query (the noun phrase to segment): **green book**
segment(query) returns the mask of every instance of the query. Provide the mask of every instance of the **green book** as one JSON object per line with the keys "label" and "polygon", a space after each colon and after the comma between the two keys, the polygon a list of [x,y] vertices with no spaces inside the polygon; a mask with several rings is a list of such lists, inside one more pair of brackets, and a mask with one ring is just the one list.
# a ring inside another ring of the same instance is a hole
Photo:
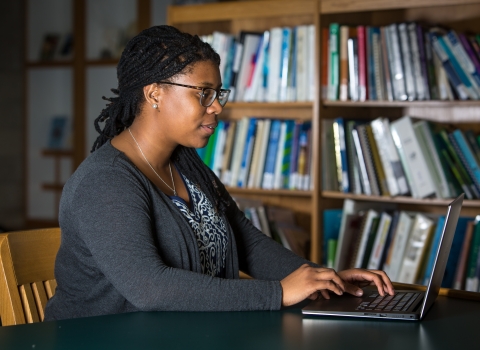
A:
{"label": "green book", "polygon": [[380,216],[378,216],[374,218],[373,217],[371,227],[366,245],[362,263],[361,267],[363,268],[367,268],[370,257],[373,247],[379,222],[380,220]]}
{"label": "green book", "polygon": [[328,99],[333,101],[338,100],[339,96],[339,23],[331,23],[329,27],[329,47],[328,76]]}
{"label": "green book", "polygon": [[478,215],[475,220],[475,225],[474,229],[467,262],[466,272],[465,289],[468,291],[472,291],[477,292],[478,288],[477,267],[478,256],[480,249],[480,218]]}
{"label": "green book", "polygon": [[337,239],[329,239],[327,243],[327,267],[329,268],[333,268],[335,260],[335,256],[337,247]]}

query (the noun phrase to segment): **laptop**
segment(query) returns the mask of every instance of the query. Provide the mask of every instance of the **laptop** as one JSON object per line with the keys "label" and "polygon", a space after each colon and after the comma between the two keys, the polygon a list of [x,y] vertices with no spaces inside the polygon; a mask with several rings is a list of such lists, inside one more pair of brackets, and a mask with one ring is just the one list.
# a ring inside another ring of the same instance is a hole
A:
{"label": "laptop", "polygon": [[341,296],[331,293],[331,299],[320,298],[311,302],[301,310],[304,315],[333,316],[406,320],[418,321],[423,319],[437,297],[439,293],[456,228],[465,194],[462,194],[449,204],[438,248],[436,254],[433,270],[426,291],[404,290],[397,290],[394,296],[385,295],[384,298],[380,296],[375,286],[370,286],[363,288],[364,294],[359,298],[346,293]]}

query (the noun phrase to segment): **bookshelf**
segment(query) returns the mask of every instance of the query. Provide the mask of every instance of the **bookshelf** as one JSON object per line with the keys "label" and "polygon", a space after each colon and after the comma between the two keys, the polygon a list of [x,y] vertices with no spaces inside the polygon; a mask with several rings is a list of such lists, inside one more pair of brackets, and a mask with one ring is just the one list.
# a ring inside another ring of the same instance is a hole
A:
{"label": "bookshelf", "polygon": [[[262,200],[266,204],[275,204],[290,208],[303,217],[304,222],[311,233],[311,244],[310,260],[317,262],[322,261],[322,214],[325,209],[341,208],[345,199],[367,202],[395,204],[399,210],[420,211],[435,214],[443,214],[449,199],[420,199],[404,196],[393,197],[360,195],[322,190],[322,154],[321,149],[322,121],[339,117],[361,119],[367,121],[383,116],[393,121],[405,115],[456,126],[465,130],[470,129],[480,133],[480,101],[474,101],[370,101],[360,102],[323,100],[320,86],[321,76],[322,39],[321,30],[334,22],[342,24],[379,26],[408,21],[445,24],[458,31],[480,32],[480,0],[409,0],[401,2],[386,0],[353,1],[349,0],[308,1],[282,2],[281,7],[276,1],[247,1],[185,6],[170,6],[168,13],[168,23],[190,33],[201,35],[211,34],[214,30],[237,35],[241,30],[262,31],[277,26],[294,26],[304,24],[314,24],[316,37],[315,45],[316,89],[314,102],[259,103],[229,102],[220,117],[226,120],[237,120],[246,115],[276,118],[298,118],[312,121],[314,137],[313,166],[313,191],[293,191],[228,188],[232,194]],[[480,213],[480,200],[465,200],[461,215],[474,216]]]}

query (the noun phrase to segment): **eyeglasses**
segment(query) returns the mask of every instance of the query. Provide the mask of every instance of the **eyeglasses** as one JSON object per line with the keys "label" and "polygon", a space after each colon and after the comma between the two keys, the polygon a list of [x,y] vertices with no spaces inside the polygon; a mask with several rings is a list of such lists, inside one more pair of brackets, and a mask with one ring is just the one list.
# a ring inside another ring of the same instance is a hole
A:
{"label": "eyeglasses", "polygon": [[194,89],[201,90],[202,92],[200,96],[200,104],[204,107],[208,107],[212,105],[216,98],[217,98],[219,102],[222,107],[227,103],[229,95],[231,90],[221,89],[217,90],[210,88],[194,86],[187,85],[170,82],[159,82],[162,84],[166,84],[179,86]]}

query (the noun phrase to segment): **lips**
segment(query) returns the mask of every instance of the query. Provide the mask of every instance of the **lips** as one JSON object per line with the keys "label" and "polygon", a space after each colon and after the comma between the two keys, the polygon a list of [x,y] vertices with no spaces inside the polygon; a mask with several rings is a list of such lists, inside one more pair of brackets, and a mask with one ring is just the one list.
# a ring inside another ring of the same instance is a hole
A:
{"label": "lips", "polygon": [[219,123],[210,123],[212,124],[207,124],[201,125],[202,129],[206,131],[207,133],[211,135],[212,134],[215,132],[215,129],[218,124]]}

